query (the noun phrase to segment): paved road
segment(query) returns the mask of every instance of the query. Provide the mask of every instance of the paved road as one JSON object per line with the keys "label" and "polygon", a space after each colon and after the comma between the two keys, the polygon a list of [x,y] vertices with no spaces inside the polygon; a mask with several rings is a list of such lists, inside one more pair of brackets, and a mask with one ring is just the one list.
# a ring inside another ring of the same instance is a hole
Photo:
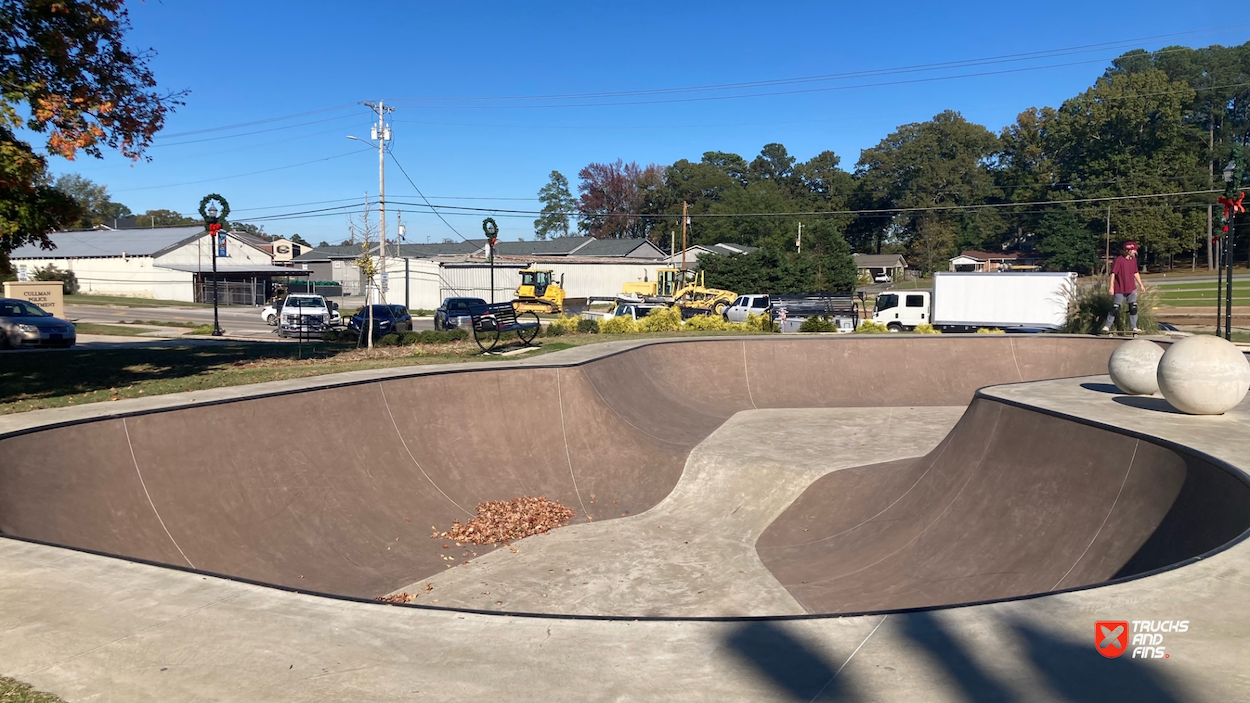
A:
{"label": "paved road", "polygon": [[[162,307],[152,308],[85,305],[66,305],[66,313],[69,318],[76,321],[104,323],[115,323],[125,320],[191,322],[197,324],[212,324],[214,311],[210,308],[184,308]],[[219,323],[224,331],[233,336],[260,339],[277,339],[276,329],[263,321],[260,316],[262,308],[246,307],[224,307],[219,309]],[[433,330],[433,319],[415,319],[414,330]]]}

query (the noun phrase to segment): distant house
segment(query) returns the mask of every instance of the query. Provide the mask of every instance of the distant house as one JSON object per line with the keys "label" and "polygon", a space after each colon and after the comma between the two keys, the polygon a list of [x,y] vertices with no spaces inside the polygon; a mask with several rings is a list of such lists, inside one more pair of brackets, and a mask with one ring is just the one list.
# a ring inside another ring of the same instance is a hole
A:
{"label": "distant house", "polygon": [[693,267],[700,257],[707,254],[729,255],[740,254],[748,254],[758,250],[758,247],[729,243],[718,243],[710,245],[694,245],[687,248],[684,252],[679,251],[666,258],[666,263],[671,266],[680,266],[684,257],[687,267]]}
{"label": "distant house", "polygon": [[877,281],[883,277],[888,277],[891,282],[901,280],[906,266],[906,262],[903,256],[898,254],[869,254],[853,253],[852,257],[861,278],[866,277],[871,281]]}
{"label": "distant house", "polygon": [[[52,265],[75,273],[82,293],[89,293],[193,302],[212,299],[213,242],[202,225],[180,227],[58,232],[48,235],[54,249],[46,250],[36,245],[27,245],[14,250],[10,257],[14,269],[32,271]],[[223,304],[256,305],[268,298],[274,276],[305,276],[308,272],[274,266],[270,255],[234,233],[227,233],[225,255],[217,258],[218,286]]]}
{"label": "distant house", "polygon": [[975,250],[965,250],[957,256],[950,259],[949,271],[956,272],[992,272],[1018,270],[1033,270],[1037,268],[1036,257],[1016,252],[1002,252],[994,253]]}

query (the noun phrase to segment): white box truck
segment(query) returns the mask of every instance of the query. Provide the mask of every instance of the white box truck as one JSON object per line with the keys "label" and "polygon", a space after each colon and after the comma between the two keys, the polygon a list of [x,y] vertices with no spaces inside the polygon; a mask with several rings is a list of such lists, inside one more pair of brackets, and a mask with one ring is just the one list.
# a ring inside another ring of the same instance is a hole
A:
{"label": "white box truck", "polygon": [[908,331],[920,324],[930,324],[943,331],[975,331],[979,328],[1057,330],[1065,325],[1071,288],[1075,285],[1076,274],[1027,272],[986,273],[943,272],[934,274],[932,291],[908,291],[888,292],[878,294],[872,320],[887,326],[892,331]]}

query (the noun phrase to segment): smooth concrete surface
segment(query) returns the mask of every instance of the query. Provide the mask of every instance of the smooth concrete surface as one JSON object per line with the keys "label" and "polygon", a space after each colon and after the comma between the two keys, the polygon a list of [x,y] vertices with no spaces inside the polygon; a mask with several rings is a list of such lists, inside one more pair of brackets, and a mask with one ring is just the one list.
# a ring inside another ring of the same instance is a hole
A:
{"label": "smooth concrete surface", "polygon": [[[1180,567],[1114,584],[1033,598],[954,608],[845,617],[729,619],[617,620],[511,616],[405,607],[319,597],[15,540],[0,540],[0,671],[75,701],[271,700],[606,700],[1106,701],[1113,700],[1218,701],[1249,700],[1250,620],[1250,555],[1241,541]],[[828,407],[832,397],[845,406],[935,406],[968,403],[967,385],[997,374],[999,382],[1078,373],[1106,360],[1114,344],[1023,349],[1028,343],[994,341],[979,349],[1001,354],[981,356],[939,345],[907,348],[905,337],[856,346],[820,348],[843,340],[792,340],[788,349],[729,342],[711,351],[726,367],[734,350],[742,355],[741,377],[721,376],[721,396],[687,399],[680,372],[713,355],[688,346],[677,356],[639,346],[632,362],[652,377],[641,396],[616,395],[604,379],[638,377],[618,364],[594,368],[594,355],[567,361],[593,378],[610,414],[660,445],[692,440],[686,454],[738,412],[759,407]],[[1250,450],[1247,404],[1221,417],[1185,417],[1169,411],[1163,400],[1119,395],[1104,376],[996,387],[981,392],[987,402],[1000,402],[1156,444],[1243,476]],[[1105,659],[1095,652],[1095,620],[1189,620],[1188,632],[1167,637],[1168,660]],[[121,510],[125,530],[162,530],[155,499],[145,517],[106,496],[107,477],[76,473],[65,484]],[[0,437],[0,473],[11,496],[0,510],[1,520],[13,509],[10,440],[42,435],[47,430]],[[118,433],[107,428],[93,440],[106,475]],[[640,411],[649,399],[652,405],[680,402],[678,415],[653,423]],[[129,421],[151,407],[112,405],[110,419],[77,427]],[[899,389],[914,378],[907,373],[923,362],[932,364],[925,389]],[[48,413],[24,426],[73,422],[68,413]],[[325,509],[334,507],[337,492],[314,486]],[[1191,510],[1178,517],[1200,528],[1204,516]],[[777,372],[750,360],[795,364]],[[354,388],[338,379],[319,379],[338,389]],[[894,365],[874,372],[867,360]],[[899,403],[907,395],[929,402]],[[132,536],[108,537],[127,545]]]}
{"label": "smooth concrete surface", "polygon": [[1132,395],[1152,395],[1160,391],[1157,376],[1159,362],[1164,353],[1164,348],[1153,341],[1146,339],[1133,339],[1124,343],[1113,352],[1110,358],[1108,371],[1113,383],[1124,393]]}
{"label": "smooth concrete surface", "polygon": [[673,491],[655,507],[639,515],[579,525],[519,541],[510,549],[501,549],[479,557],[462,558],[475,547],[450,545],[454,568],[396,590],[418,595],[418,602],[473,609],[550,613],[633,616],[757,616],[807,613],[764,565],[754,549],[759,536],[814,480],[830,472],[879,460],[913,456],[935,447],[959,419],[965,408],[958,407],[754,410],[740,411],[694,448]]}
{"label": "smooth concrete surface", "polygon": [[1207,335],[1195,335],[1172,344],[1159,361],[1157,379],[1160,391],[1172,406],[1187,414],[1212,415],[1221,414],[1235,407],[1245,398],[1250,387],[1250,363],[1238,347],[1219,337]]}
{"label": "smooth concrete surface", "polygon": [[[541,365],[540,358],[508,364],[464,364],[381,374],[366,372],[188,396],[180,406],[175,398],[109,403],[107,407],[40,411],[13,423],[66,422],[0,437],[0,533],[296,588],[369,599],[446,570],[445,553],[429,532],[470,516],[479,502],[541,495],[575,508],[575,524],[639,514],[657,505],[676,485],[691,450],[737,412],[748,409],[965,405],[983,384],[1102,371],[1117,341],[1043,336],[921,336],[800,338],[776,336],[598,345]],[[268,431],[285,423],[296,424],[295,432]],[[94,413],[106,416],[74,423]]]}

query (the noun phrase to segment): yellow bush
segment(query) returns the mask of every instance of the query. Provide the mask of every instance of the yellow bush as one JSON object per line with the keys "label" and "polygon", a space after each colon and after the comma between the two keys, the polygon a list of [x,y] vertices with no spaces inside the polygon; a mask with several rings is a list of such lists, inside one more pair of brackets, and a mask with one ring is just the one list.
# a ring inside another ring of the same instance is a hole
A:
{"label": "yellow bush", "polygon": [[978,328],[977,334],[1005,334],[1004,330],[993,328]]}
{"label": "yellow bush", "polygon": [[638,331],[637,326],[633,319],[627,316],[620,316],[601,321],[600,326],[600,332],[603,334],[632,334]]}
{"label": "yellow bush", "polygon": [[681,329],[682,323],[681,311],[676,307],[652,309],[648,314],[636,323],[637,332],[656,332],[677,331]]}
{"label": "yellow bush", "polygon": [[[548,334],[554,336],[562,334],[572,334],[578,331],[579,316],[575,315],[563,315],[550,320],[547,326]],[[552,330],[559,330],[553,332]]]}
{"label": "yellow bush", "polygon": [[888,333],[888,328],[884,324],[869,320],[862,320],[856,330],[856,333],[867,334],[875,334]]}
{"label": "yellow bush", "polygon": [[935,328],[930,324],[924,323],[916,326],[913,330],[914,333],[919,334],[941,334],[941,331]]}
{"label": "yellow bush", "polygon": [[745,329],[756,331],[777,332],[778,330],[776,325],[773,321],[770,315],[758,315],[750,312],[744,324]]}

